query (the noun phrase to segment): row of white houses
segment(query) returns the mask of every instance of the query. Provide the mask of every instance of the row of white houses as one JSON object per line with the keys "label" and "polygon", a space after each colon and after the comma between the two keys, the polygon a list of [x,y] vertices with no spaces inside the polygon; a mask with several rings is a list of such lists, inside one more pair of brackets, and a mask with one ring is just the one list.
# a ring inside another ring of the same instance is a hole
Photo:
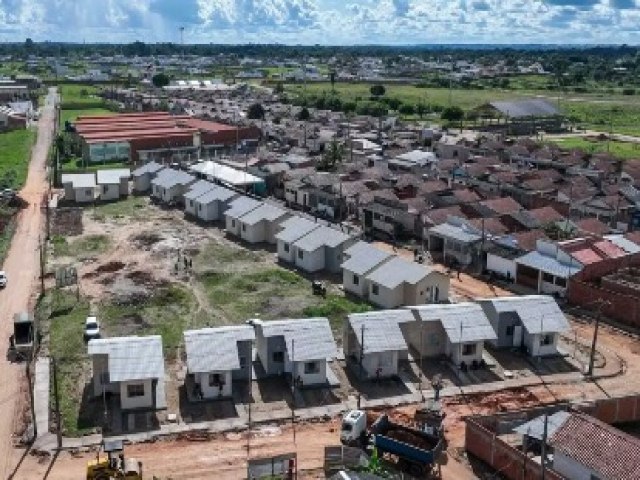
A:
{"label": "row of white houses", "polygon": [[[421,360],[446,357],[455,365],[478,363],[483,359],[485,341],[497,348],[522,348],[535,357],[557,354],[558,336],[570,328],[567,320],[551,296],[532,296],[496,298],[447,305],[423,305],[349,315],[344,323],[342,345],[347,366],[363,378],[384,378],[398,375],[398,363],[411,357]],[[250,381],[254,376],[254,360],[260,364],[264,377],[285,376],[299,388],[308,387],[330,386],[330,363],[338,357],[337,347],[327,317],[268,321],[252,320],[243,325],[184,331],[188,385],[195,400],[232,397],[234,380]],[[121,408],[125,410],[166,408],[164,359],[161,336],[92,339],[87,347],[93,362],[93,393],[97,398],[107,392],[119,396]]]}

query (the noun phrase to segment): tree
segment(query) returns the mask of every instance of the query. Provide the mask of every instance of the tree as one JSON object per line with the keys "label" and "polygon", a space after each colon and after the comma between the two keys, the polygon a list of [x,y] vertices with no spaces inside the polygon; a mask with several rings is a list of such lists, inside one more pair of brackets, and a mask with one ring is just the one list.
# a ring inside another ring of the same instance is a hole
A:
{"label": "tree", "polygon": [[392,110],[397,110],[401,107],[402,103],[402,101],[396,98],[390,98],[382,100],[387,100],[385,102],[389,107]]}
{"label": "tree", "polygon": [[464,113],[463,109],[457,106],[451,106],[444,108],[441,114],[441,119],[451,122],[455,122],[460,121],[464,119]]}
{"label": "tree", "polygon": [[161,88],[166,86],[169,85],[170,81],[169,77],[166,74],[162,73],[158,73],[152,77],[152,81],[153,85],[157,88]]}
{"label": "tree", "polygon": [[384,86],[385,85],[377,84],[370,87],[370,92],[372,96],[377,97],[385,96],[386,90]]}
{"label": "tree", "polygon": [[326,150],[324,155],[318,165],[318,170],[325,171],[331,171],[335,169],[336,165],[342,162],[344,157],[344,149],[342,145],[334,138],[328,146]]}
{"label": "tree", "polygon": [[354,102],[344,102],[342,106],[343,111],[346,113],[355,112],[357,108],[357,104]]}
{"label": "tree", "polygon": [[309,110],[305,107],[303,107],[300,111],[297,116],[298,120],[303,121],[307,121],[309,120],[311,116]]}
{"label": "tree", "polygon": [[427,114],[427,108],[423,103],[419,103],[416,107],[416,109],[415,110],[418,115],[421,120],[426,112]]}
{"label": "tree", "polygon": [[415,107],[413,105],[409,104],[404,104],[400,106],[399,111],[402,115],[409,116],[414,115],[415,111]]}
{"label": "tree", "polygon": [[336,71],[335,70],[331,70],[330,75],[330,80],[332,91],[335,92],[336,75]]}
{"label": "tree", "polygon": [[254,103],[249,107],[247,115],[248,118],[253,120],[260,119],[264,119],[265,115],[265,111],[263,106],[259,103]]}
{"label": "tree", "polygon": [[285,90],[282,82],[278,82],[275,87],[274,91],[278,94],[283,94]]}

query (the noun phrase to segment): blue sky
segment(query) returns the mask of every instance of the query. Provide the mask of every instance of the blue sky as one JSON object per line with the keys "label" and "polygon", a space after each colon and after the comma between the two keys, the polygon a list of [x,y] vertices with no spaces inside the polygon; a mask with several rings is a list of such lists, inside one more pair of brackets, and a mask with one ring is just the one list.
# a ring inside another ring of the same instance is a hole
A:
{"label": "blue sky", "polygon": [[386,44],[449,43],[623,43],[640,44],[640,0],[0,0],[0,41],[21,41],[28,37],[38,40],[105,42],[124,42],[139,40],[150,42],[179,40],[178,27],[184,26],[186,43],[249,43],[328,44],[332,45],[369,43]]}

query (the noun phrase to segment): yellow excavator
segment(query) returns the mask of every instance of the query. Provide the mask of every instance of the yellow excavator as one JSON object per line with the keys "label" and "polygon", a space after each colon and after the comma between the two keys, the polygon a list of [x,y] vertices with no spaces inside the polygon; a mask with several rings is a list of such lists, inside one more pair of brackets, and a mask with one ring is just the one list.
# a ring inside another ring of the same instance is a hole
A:
{"label": "yellow excavator", "polygon": [[[125,458],[124,453],[124,445],[122,440],[104,440],[96,455],[96,460],[88,461],[86,480],[143,480],[142,467],[142,463],[133,458]],[[104,451],[106,457],[100,457],[100,450]]]}

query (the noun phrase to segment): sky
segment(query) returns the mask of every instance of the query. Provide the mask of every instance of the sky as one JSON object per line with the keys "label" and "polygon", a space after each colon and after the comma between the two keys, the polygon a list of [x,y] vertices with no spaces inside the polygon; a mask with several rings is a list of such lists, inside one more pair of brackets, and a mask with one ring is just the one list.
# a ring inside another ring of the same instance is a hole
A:
{"label": "sky", "polygon": [[180,42],[179,28],[184,27],[184,43],[271,43],[341,45],[364,44],[398,44],[485,43],[518,44],[534,43],[603,44],[640,44],[640,0],[0,0],[0,41],[23,41],[28,37],[36,41],[97,42]]}

